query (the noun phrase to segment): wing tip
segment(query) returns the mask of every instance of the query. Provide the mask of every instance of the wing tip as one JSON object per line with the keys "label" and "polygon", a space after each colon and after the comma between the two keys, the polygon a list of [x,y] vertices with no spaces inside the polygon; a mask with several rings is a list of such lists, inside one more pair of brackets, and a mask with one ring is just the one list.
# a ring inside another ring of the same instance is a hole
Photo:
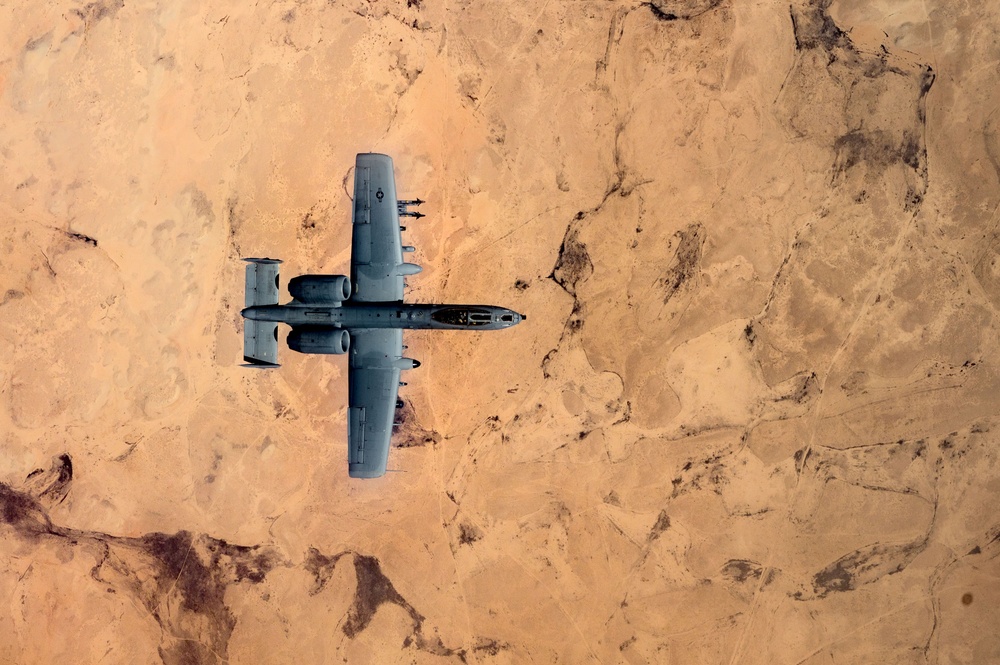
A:
{"label": "wing tip", "polygon": [[280,259],[274,259],[267,257],[262,258],[252,257],[248,257],[241,259],[244,261],[249,263],[266,264],[280,264],[284,261]]}
{"label": "wing tip", "polygon": [[244,367],[270,368],[276,368],[281,366],[279,364],[244,355],[244,360],[245,362]]}
{"label": "wing tip", "polygon": [[372,479],[381,477],[385,475],[385,469],[371,468],[364,464],[351,464],[349,467],[349,477],[359,479]]}
{"label": "wing tip", "polygon": [[386,154],[370,152],[372,153],[358,153],[356,156],[356,166],[363,166],[364,164],[381,163],[387,164],[390,168],[393,164],[392,156]]}

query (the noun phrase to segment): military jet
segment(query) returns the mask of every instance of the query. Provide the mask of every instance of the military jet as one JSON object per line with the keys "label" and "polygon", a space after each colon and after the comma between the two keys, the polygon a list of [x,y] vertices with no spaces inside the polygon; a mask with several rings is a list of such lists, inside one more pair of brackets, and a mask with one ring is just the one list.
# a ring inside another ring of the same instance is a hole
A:
{"label": "military jet", "polygon": [[401,371],[420,367],[419,361],[403,356],[402,329],[473,330],[499,330],[516,325],[527,317],[507,308],[487,305],[413,304],[403,302],[404,277],[418,273],[421,266],[403,261],[403,254],[415,251],[412,246],[402,246],[400,216],[422,217],[408,208],[422,205],[421,199],[397,201],[392,159],[384,154],[357,154],[354,181],[353,235],[350,279],[343,275],[304,275],[291,279],[288,288],[293,300],[279,306],[279,259],[247,258],[244,320],[244,359],[250,367],[277,368],[278,322],[292,326],[286,341],[290,350],[315,354],[349,354],[348,471],[352,478],[376,478],[385,474],[395,411],[402,403],[398,399]]}

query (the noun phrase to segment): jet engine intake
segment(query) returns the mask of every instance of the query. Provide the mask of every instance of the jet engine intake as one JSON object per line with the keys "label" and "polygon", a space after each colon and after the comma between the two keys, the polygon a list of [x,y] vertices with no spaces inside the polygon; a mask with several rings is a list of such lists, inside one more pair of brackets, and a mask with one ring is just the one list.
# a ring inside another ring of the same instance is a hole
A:
{"label": "jet engine intake", "polygon": [[350,279],[343,275],[304,275],[291,279],[288,286],[289,293],[299,302],[309,304],[330,304],[343,302],[350,298],[352,291]]}
{"label": "jet engine intake", "polygon": [[299,327],[292,329],[287,338],[288,347],[296,352],[311,354],[344,354],[349,350],[350,342],[350,335],[347,330],[341,329]]}

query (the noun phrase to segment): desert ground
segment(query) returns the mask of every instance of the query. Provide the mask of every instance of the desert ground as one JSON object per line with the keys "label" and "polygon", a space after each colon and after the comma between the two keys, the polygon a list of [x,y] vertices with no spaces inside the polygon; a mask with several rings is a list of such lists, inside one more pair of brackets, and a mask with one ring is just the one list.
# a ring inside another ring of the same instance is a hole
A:
{"label": "desert ground", "polygon": [[[0,663],[658,663],[791,664],[1000,662],[1000,340],[1000,44],[1000,14],[993,3],[831,0],[488,1],[380,0],[242,2],[17,0],[0,6],[0,443]],[[490,302],[528,314],[528,321],[500,333],[408,331],[404,342],[424,366],[407,374],[388,475],[368,482],[346,477],[346,358],[279,351],[280,370],[241,368],[244,256],[280,256],[283,283],[299,273],[349,273],[354,155],[371,151],[393,156],[399,196],[428,200],[402,236],[425,271],[408,279],[410,302]]]}

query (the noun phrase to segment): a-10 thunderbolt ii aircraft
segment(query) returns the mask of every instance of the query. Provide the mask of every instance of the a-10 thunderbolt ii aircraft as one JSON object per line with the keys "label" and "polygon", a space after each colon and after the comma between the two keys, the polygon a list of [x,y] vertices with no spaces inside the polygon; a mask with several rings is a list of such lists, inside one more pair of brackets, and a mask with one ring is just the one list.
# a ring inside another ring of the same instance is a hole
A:
{"label": "a-10 thunderbolt ii aircraft", "polygon": [[422,204],[422,200],[397,201],[392,159],[382,154],[357,154],[353,206],[353,236],[350,278],[343,275],[305,275],[292,278],[287,288],[293,299],[285,305],[278,305],[278,259],[249,258],[246,270],[244,360],[253,367],[277,368],[278,322],[292,326],[286,342],[293,351],[318,354],[349,354],[348,470],[352,478],[376,478],[385,473],[397,400],[401,371],[418,367],[420,362],[403,356],[402,329],[497,330],[513,326],[527,317],[506,308],[485,305],[413,304],[403,303],[404,277],[419,272],[421,266],[403,261],[403,254],[415,249],[401,244],[400,216],[423,217],[408,208]]}

